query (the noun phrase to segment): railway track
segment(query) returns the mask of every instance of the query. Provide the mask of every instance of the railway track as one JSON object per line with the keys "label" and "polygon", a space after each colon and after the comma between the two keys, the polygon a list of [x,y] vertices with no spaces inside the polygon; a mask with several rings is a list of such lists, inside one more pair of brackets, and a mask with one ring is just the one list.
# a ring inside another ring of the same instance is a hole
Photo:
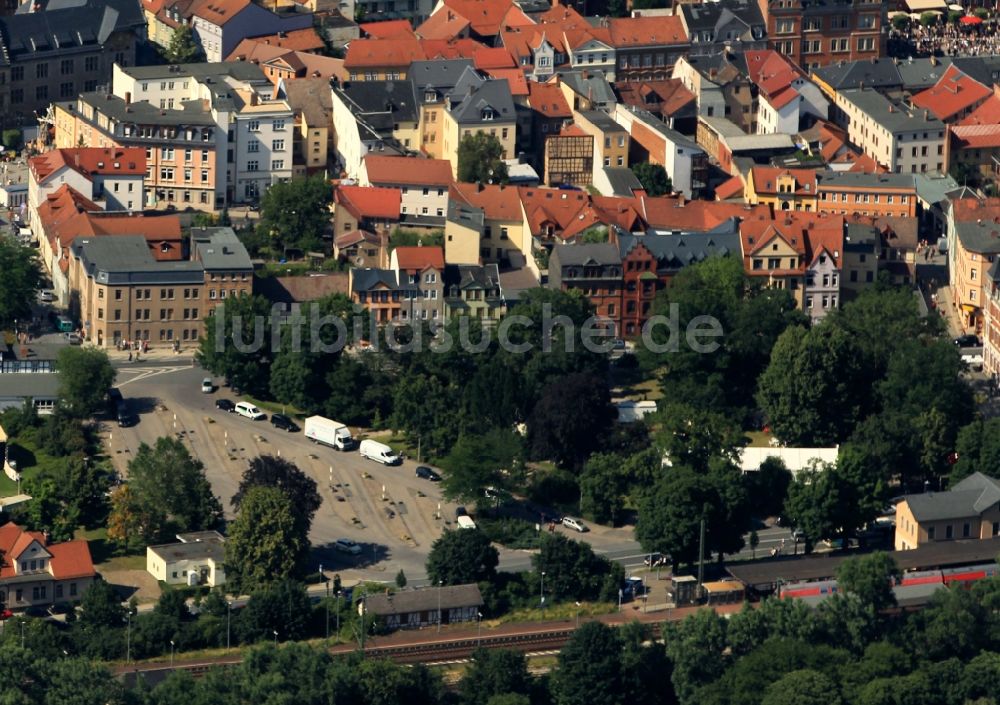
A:
{"label": "railway track", "polygon": [[[388,659],[400,664],[433,664],[464,661],[470,658],[474,650],[480,647],[494,649],[508,649],[525,653],[558,652],[566,644],[575,629],[571,627],[524,631],[514,633],[427,640],[413,643],[380,645],[376,643],[365,648],[364,657]],[[139,673],[163,679],[173,671],[185,671],[196,678],[202,676],[213,668],[237,666],[243,659],[239,656],[222,656],[216,658],[193,661],[175,661],[174,665],[161,663],[146,663],[119,666],[111,670],[118,676],[132,678]],[[334,655],[347,655],[357,650],[354,645],[345,644],[332,647],[327,650]]]}

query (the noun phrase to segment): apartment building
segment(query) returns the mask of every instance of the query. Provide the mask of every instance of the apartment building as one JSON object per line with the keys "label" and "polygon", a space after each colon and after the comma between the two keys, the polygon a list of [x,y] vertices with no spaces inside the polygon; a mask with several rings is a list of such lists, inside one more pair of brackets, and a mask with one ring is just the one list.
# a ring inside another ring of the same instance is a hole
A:
{"label": "apartment building", "polygon": [[[689,198],[698,197],[707,184],[708,176],[708,156],[698,144],[668,126],[651,113],[630,105],[618,104],[613,113],[614,120],[626,129],[630,137],[630,149],[633,159],[647,159],[650,163],[662,165],[670,178],[673,190]],[[638,156],[639,147],[644,154]]]}
{"label": "apartment building", "polygon": [[843,61],[868,60],[882,56],[885,50],[885,36],[882,32],[886,9],[885,0],[803,0],[797,3],[786,0],[757,0],[765,22],[770,47],[807,70]]}
{"label": "apartment building", "polygon": [[767,49],[766,26],[760,8],[754,0],[722,0],[721,2],[703,3],[680,3],[675,8],[675,14],[680,15],[691,43],[690,56],[709,56],[728,51],[745,51]]}
{"label": "apartment building", "polygon": [[930,492],[906,496],[896,505],[895,534],[895,550],[910,550],[929,543],[962,539],[985,539],[1000,536],[1000,482],[977,471],[956,484],[946,492]]}
{"label": "apartment building", "polygon": [[73,244],[69,273],[69,286],[79,303],[80,319],[87,338],[98,346],[111,346],[122,340],[138,340],[170,345],[193,344],[204,334],[204,320],[214,308],[229,298],[250,295],[252,291],[253,268],[249,256],[231,228],[196,228],[192,230],[190,260],[160,261],[154,258],[144,237],[140,235],[113,237],[77,237]]}
{"label": "apartment building", "polygon": [[407,81],[366,81],[332,85],[332,116],[335,154],[339,169],[353,179],[358,177],[364,157],[369,153],[392,155],[404,155],[418,147],[420,113],[416,104],[413,84]]}
{"label": "apartment building", "polygon": [[916,218],[918,201],[914,177],[908,174],[868,174],[857,172],[826,171],[819,173],[817,189],[819,211],[844,215],[858,215],[905,218]]}
{"label": "apartment building", "polygon": [[654,80],[669,78],[675,63],[689,51],[690,43],[682,20],[679,16],[665,15],[665,16],[614,18],[608,20],[610,43],[614,48],[617,61],[615,81]]}
{"label": "apartment building", "polygon": [[565,291],[576,289],[581,291],[593,305],[595,314],[599,323],[611,329],[618,337],[622,300],[622,260],[617,246],[609,243],[595,244],[554,245],[549,261],[549,288]]}
{"label": "apartment building", "polygon": [[896,173],[908,173],[943,172],[945,165],[945,151],[946,129],[944,123],[935,117],[926,109],[914,109],[893,101],[873,89],[862,88],[838,91],[836,101],[839,123],[847,129],[849,140],[879,164]]}
{"label": "apartment building", "polygon": [[583,188],[592,184],[595,165],[595,138],[576,125],[571,125],[558,134],[549,136],[544,145],[544,170],[543,183],[552,186],[571,186]]}
{"label": "apartment building", "polygon": [[316,173],[328,169],[332,153],[331,149],[333,141],[332,126],[332,98],[329,81],[323,78],[299,78],[286,82],[281,78],[276,89],[276,97],[284,99],[293,111],[294,117],[292,168],[295,176],[299,176]]}
{"label": "apartment building", "polygon": [[982,331],[984,323],[984,309],[987,299],[988,270],[1000,254],[1000,198],[981,199],[973,198],[953,198],[947,209],[947,233],[949,245],[949,281],[954,302],[958,307],[963,326],[978,333]]}
{"label": "apartment building", "polygon": [[487,133],[496,137],[503,148],[502,159],[510,159],[516,156],[517,118],[509,84],[506,79],[487,80],[471,72],[464,72],[454,89],[447,98],[443,115],[443,145],[442,158],[448,159],[452,163],[453,173],[457,177],[458,161],[458,147],[465,136],[480,133]]}
{"label": "apartment building", "polygon": [[229,63],[152,66],[131,68],[115,67],[111,92],[82,93],[73,103],[55,106],[56,147],[72,147],[81,142],[95,147],[144,147],[146,154],[146,205],[153,208],[174,207],[214,211],[232,203],[254,202],[269,184],[292,176],[294,115],[286,101],[269,99],[273,89],[259,67],[234,61]]}
{"label": "apartment building", "polygon": [[983,372],[995,380],[1000,378],[1000,259],[995,259],[987,271],[986,298],[983,332]]}
{"label": "apartment building", "polygon": [[629,155],[630,139],[628,130],[613,119],[606,112],[592,110],[574,112],[574,124],[588,134],[594,137],[594,167],[627,167],[629,163]]}
{"label": "apartment building", "polygon": [[404,221],[414,225],[432,225],[440,228],[444,225],[448,202],[448,190],[452,180],[451,166],[447,160],[367,154],[364,159],[359,180],[361,185],[397,189],[401,197],[400,214]]}
{"label": "apartment building", "polygon": [[460,77],[467,71],[473,72],[473,61],[466,59],[455,59],[439,61],[416,61],[411,64],[408,79],[412,86],[412,91],[419,105],[418,122],[420,126],[419,146],[422,152],[433,158],[439,159],[443,158],[444,124],[443,114],[447,97],[454,88]]}
{"label": "apartment building", "polygon": [[111,82],[113,65],[133,66],[136,62],[136,48],[144,40],[145,24],[138,4],[131,0],[87,0],[77,5],[0,17],[0,119],[6,126],[34,123],[36,114],[44,114],[53,101],[72,99],[81,92],[93,91]]}

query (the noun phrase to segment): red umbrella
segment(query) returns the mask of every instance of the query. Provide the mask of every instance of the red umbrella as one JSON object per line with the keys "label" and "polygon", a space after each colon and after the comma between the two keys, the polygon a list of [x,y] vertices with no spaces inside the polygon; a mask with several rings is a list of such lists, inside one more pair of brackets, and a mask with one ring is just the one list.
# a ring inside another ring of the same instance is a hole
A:
{"label": "red umbrella", "polygon": [[960,23],[966,25],[975,25],[982,24],[983,20],[977,16],[971,15],[965,15],[960,19]]}

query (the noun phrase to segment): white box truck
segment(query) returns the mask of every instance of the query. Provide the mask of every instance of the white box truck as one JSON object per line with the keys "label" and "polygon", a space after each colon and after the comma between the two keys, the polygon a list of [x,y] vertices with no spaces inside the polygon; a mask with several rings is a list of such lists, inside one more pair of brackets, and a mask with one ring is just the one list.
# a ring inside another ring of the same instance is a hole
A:
{"label": "white box truck", "polygon": [[464,529],[476,529],[477,527],[473,519],[467,515],[463,515],[456,518],[456,522],[459,528]]}
{"label": "white box truck", "polygon": [[312,416],[305,419],[305,437],[315,442],[330,446],[336,449],[345,451],[354,449],[356,445],[349,428],[342,423],[320,416]]}
{"label": "white box truck", "polygon": [[367,438],[360,443],[360,453],[362,457],[387,465],[398,465],[402,463],[402,459],[387,445]]}

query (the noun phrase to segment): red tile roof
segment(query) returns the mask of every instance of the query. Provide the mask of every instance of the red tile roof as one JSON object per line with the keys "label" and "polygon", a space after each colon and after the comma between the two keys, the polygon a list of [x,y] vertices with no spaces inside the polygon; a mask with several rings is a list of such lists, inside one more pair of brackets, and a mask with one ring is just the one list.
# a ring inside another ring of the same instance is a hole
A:
{"label": "red tile roof", "polygon": [[754,166],[751,171],[755,192],[759,194],[777,195],[779,177],[790,175],[795,181],[795,193],[799,195],[808,195],[815,196],[817,189],[817,171],[809,169],[787,169],[776,167]]}
{"label": "red tile roof", "polygon": [[953,143],[957,149],[978,148],[993,148],[1000,147],[1000,124],[989,124],[987,125],[957,125],[950,128]]}
{"label": "red tile roof", "polygon": [[772,50],[746,52],[744,56],[746,61],[750,80],[756,84],[765,95],[769,103],[776,109],[780,109],[800,96],[799,92],[791,86],[792,82],[805,77],[803,73],[783,55]]}
{"label": "red tile roof", "polygon": [[379,235],[366,230],[357,229],[343,234],[336,237],[335,243],[338,248],[345,248],[361,242],[365,242],[377,245],[380,243]]}
{"label": "red tile roof", "polygon": [[86,176],[97,175],[140,176],[146,173],[145,149],[141,148],[108,148],[84,147],[74,148],[56,149],[30,159],[29,167],[36,181],[42,183],[52,174],[64,167],[68,167]]}
{"label": "red tile roof", "polygon": [[11,521],[0,527],[0,578],[10,578],[17,574],[15,564],[24,549],[28,547],[32,541],[38,541],[51,556],[49,566],[52,576],[58,580],[96,576],[87,541],[77,540],[61,543],[49,544],[43,534],[38,532],[27,532]]}
{"label": "red tile roof", "polygon": [[844,217],[837,215],[824,215],[820,214],[810,227],[804,230],[807,248],[806,263],[809,267],[815,264],[820,255],[825,254],[833,263],[836,269],[841,269],[844,237]]}
{"label": "red tile roof", "polygon": [[959,125],[978,125],[983,124],[988,125],[1000,123],[1000,96],[995,94],[988,98],[965,118],[958,122]]}
{"label": "red tile roof", "polygon": [[453,59],[462,58],[471,59],[484,48],[481,43],[469,38],[459,38],[452,40],[433,40],[429,39],[421,40],[427,59]]}
{"label": "red tile roof", "polygon": [[505,69],[489,69],[484,72],[493,79],[507,80],[510,90],[511,96],[528,96],[529,92],[527,81],[523,71],[517,68],[509,68]]}
{"label": "red tile roof", "polygon": [[251,4],[251,0],[195,0],[191,7],[191,14],[218,26],[223,26]]}
{"label": "red tile roof", "polygon": [[402,19],[394,20],[365,23],[360,24],[359,27],[364,36],[378,38],[415,38],[416,36],[412,26],[408,20]]}
{"label": "red tile roof", "polygon": [[719,225],[731,217],[747,218],[758,217],[771,217],[771,208],[765,204],[752,205],[722,201],[688,200],[681,196],[668,196],[660,197],[640,196],[636,198],[638,212],[651,227],[700,231],[707,231]]}
{"label": "red tile roof", "polygon": [[477,51],[473,57],[474,65],[476,69],[483,70],[516,68],[515,63],[507,50],[502,47],[484,47]]}
{"label": "red tile roof", "polygon": [[323,50],[326,46],[314,27],[307,28],[246,39],[240,42],[241,45],[247,42],[282,48],[289,50],[309,52]]}
{"label": "red tile roof", "polygon": [[422,38],[431,39],[451,39],[464,36],[470,25],[469,20],[445,6],[438,12],[431,15],[427,20],[417,27],[416,34]]}
{"label": "red tile roof", "polygon": [[394,67],[408,68],[412,62],[427,59],[428,57],[420,40],[414,39],[387,39],[374,38],[370,39],[357,39],[350,42],[345,57],[345,69],[363,68]]}
{"label": "red tile roof", "polygon": [[445,265],[444,252],[442,247],[420,246],[404,246],[393,249],[393,255],[398,265],[399,270],[419,272],[429,268],[443,270]]}
{"label": "red tile roof", "polygon": [[635,82],[619,82],[614,86],[623,103],[669,116],[674,114],[686,106],[696,101],[696,96],[685,87],[681,79],[667,79],[663,80]]}
{"label": "red tile roof", "polygon": [[363,159],[369,182],[373,184],[396,184],[447,187],[452,181],[452,171],[450,163],[446,160],[396,156],[387,156],[368,154]]}
{"label": "red tile roof", "polygon": [[528,104],[531,109],[549,118],[564,118],[571,119],[574,115],[560,87],[556,84],[540,83],[531,80],[528,84]]}
{"label": "red tile roof", "polygon": [[513,27],[533,24],[532,20],[511,0],[444,0],[443,6],[438,10],[439,14],[449,8],[457,14],[467,19],[473,31],[480,36],[488,37],[497,35],[502,27],[506,26]]}
{"label": "red tile roof", "polygon": [[593,226],[604,224],[602,216],[593,206],[590,196],[587,192],[533,187],[522,187],[518,189],[532,234],[543,234],[552,226],[556,236],[564,240],[570,240]]}
{"label": "red tile roof", "polygon": [[741,175],[736,175],[724,182],[715,189],[715,193],[716,199],[721,201],[743,195],[745,186]]}
{"label": "red tile roof", "polygon": [[401,201],[401,191],[397,188],[367,187],[338,185],[334,191],[334,200],[337,205],[345,208],[357,219],[372,218],[386,220],[399,220]]}
{"label": "red tile roof", "polygon": [[856,158],[848,171],[852,172],[872,174],[883,173],[887,172],[887,168],[877,163],[873,158],[866,154],[862,154]]}
{"label": "red tile roof", "polygon": [[910,100],[915,107],[927,109],[940,120],[945,121],[962,111],[977,105],[993,95],[993,90],[973,79],[955,66],[950,65],[935,85],[913,96]]}
{"label": "red tile roof", "polygon": [[676,15],[667,15],[663,16],[618,18],[608,19],[609,37],[612,47],[621,48],[676,44],[684,44],[689,41],[681,17]]}
{"label": "red tile roof", "polygon": [[518,189],[514,187],[489,184],[481,185],[455,182],[451,186],[449,192],[450,198],[456,198],[469,205],[482,209],[487,219],[505,221],[522,221],[521,202],[518,193]]}

